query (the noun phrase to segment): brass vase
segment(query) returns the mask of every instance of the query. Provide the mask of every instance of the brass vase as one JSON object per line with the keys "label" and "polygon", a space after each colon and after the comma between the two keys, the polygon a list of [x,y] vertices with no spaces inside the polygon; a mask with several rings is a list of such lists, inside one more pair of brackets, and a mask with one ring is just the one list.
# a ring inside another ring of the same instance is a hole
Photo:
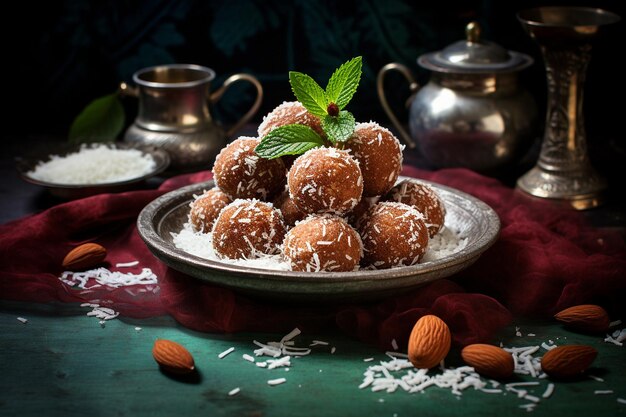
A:
{"label": "brass vase", "polygon": [[592,208],[602,204],[607,185],[605,180],[594,170],[589,161],[583,114],[583,88],[588,64],[590,60],[593,41],[597,40],[605,26],[619,21],[620,17],[611,12],[599,9],[579,7],[542,7],[518,12],[518,18],[526,31],[540,46],[546,69],[548,98],[545,130],[538,162],[531,170],[518,179],[517,187],[527,193],[537,197],[558,200],[580,210]]}

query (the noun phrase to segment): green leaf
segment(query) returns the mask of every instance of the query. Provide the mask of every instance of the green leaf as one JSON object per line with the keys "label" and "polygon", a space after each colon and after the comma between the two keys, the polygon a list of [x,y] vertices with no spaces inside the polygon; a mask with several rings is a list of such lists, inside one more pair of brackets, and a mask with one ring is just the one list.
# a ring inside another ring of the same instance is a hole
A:
{"label": "green leaf", "polygon": [[326,97],[329,102],[333,102],[338,105],[340,109],[344,109],[347,104],[349,103],[357,89],[359,84],[362,72],[362,58],[359,56],[343,64],[334,72],[329,81],[326,90]]}
{"label": "green leaf", "polygon": [[322,119],[322,128],[332,142],[345,142],[351,137],[355,129],[355,118],[349,111],[341,111],[337,117],[327,116]]}
{"label": "green leaf", "polygon": [[292,89],[297,99],[310,113],[319,117],[324,117],[327,113],[327,102],[324,90],[308,75],[299,72],[289,71],[289,78]]}
{"label": "green leaf", "polygon": [[273,130],[262,139],[259,145],[255,148],[255,152],[262,158],[271,159],[286,155],[298,155],[303,153],[310,149],[324,145],[324,141],[314,130],[307,126],[298,124],[292,124],[279,127]]}
{"label": "green leaf", "polygon": [[69,135],[69,141],[74,144],[100,142],[113,142],[123,129],[125,119],[125,115],[123,107],[118,97],[118,93],[115,93],[96,99],[87,105],[75,119],[70,128]]}

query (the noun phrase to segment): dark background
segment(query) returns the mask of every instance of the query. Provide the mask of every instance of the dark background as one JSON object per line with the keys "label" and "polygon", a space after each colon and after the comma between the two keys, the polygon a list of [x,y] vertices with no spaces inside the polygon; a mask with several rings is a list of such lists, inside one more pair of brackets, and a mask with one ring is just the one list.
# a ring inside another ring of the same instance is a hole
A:
{"label": "dark background", "polygon": [[[545,73],[537,45],[525,34],[516,18],[517,10],[544,5],[576,5],[605,8],[626,17],[626,2],[622,0],[590,1],[471,1],[347,0],[342,1],[278,0],[183,1],[166,0],[146,1],[91,1],[79,0],[36,4],[26,1],[13,5],[15,10],[5,15],[4,21],[17,19],[17,28],[4,35],[8,51],[5,103],[9,104],[3,136],[16,148],[25,136],[42,136],[63,140],[74,117],[93,99],[115,91],[120,81],[130,81],[134,71],[147,66],[176,62],[201,64],[213,68],[218,75],[213,87],[219,86],[228,75],[237,72],[248,72],[258,77],[264,87],[265,99],[255,121],[285,100],[294,100],[288,84],[288,70],[306,72],[324,85],[334,68],[352,57],[363,55],[364,72],[360,88],[349,107],[359,121],[374,120],[390,126],[376,95],[375,80],[378,70],[388,62],[400,62],[413,69],[420,83],[426,83],[430,74],[417,66],[416,59],[420,54],[440,49],[464,37],[465,24],[475,19],[483,26],[483,37],[510,49],[530,54],[537,62],[521,74],[521,82],[535,96],[541,115],[545,110]],[[585,91],[585,116],[592,162],[607,176],[616,177],[626,161],[626,147],[620,121],[624,118],[626,91],[622,67],[616,61],[624,54],[625,24],[621,22],[609,29],[605,38],[594,48]],[[230,90],[215,109],[217,119],[227,125],[237,119],[250,105],[254,92],[250,87],[242,86]],[[406,120],[406,112],[401,107],[408,96],[408,88],[401,76],[389,75],[390,99]],[[137,102],[132,98],[124,98],[128,125],[133,121]]]}

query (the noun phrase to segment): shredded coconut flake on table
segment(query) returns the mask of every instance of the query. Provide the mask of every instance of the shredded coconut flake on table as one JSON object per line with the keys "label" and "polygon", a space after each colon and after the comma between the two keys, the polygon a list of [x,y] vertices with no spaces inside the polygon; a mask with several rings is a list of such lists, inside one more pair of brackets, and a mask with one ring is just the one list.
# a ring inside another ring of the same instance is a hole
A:
{"label": "shredded coconut flake on table", "polygon": [[623,346],[623,343],[626,339],[626,328],[623,329],[614,331],[611,335],[607,334],[605,339],[604,340],[605,342],[614,344],[618,346]]}
{"label": "shredded coconut flake on table", "polygon": [[28,323],[28,319],[21,317],[17,317],[17,320],[24,324]]}
{"label": "shredded coconut flake on table", "polygon": [[239,393],[240,392],[240,388],[238,387],[233,389],[228,393],[229,396],[233,396]]}
{"label": "shredded coconut flake on table", "polygon": [[222,352],[218,355],[218,358],[221,359],[225,357],[234,351],[235,349],[234,347],[230,347],[230,348]]}
{"label": "shredded coconut flake on table", "polygon": [[282,384],[286,382],[286,378],[276,378],[278,379],[269,380],[267,381],[268,385],[273,386]]}
{"label": "shredded coconut flake on table", "polygon": [[83,145],[78,152],[72,153],[65,156],[53,155],[49,161],[40,163],[27,175],[38,180],[56,184],[79,185],[100,184],[130,180],[141,177],[153,171],[156,165],[155,161],[149,154],[145,154],[136,149],[118,149],[102,144],[93,146]]}
{"label": "shredded coconut flake on table", "polygon": [[117,317],[119,313],[110,308],[102,307],[97,304],[93,304],[85,303],[80,305],[83,307],[89,307],[93,309],[85,314],[90,317],[94,317],[100,319],[100,324],[104,325],[105,321],[113,319]]}
{"label": "shredded coconut flake on table", "polygon": [[157,278],[150,268],[143,268],[139,274],[125,273],[117,271],[111,271],[103,267],[95,269],[82,272],[64,271],[59,279],[65,284],[82,289],[91,289],[103,286],[118,288],[124,286],[157,284]]}

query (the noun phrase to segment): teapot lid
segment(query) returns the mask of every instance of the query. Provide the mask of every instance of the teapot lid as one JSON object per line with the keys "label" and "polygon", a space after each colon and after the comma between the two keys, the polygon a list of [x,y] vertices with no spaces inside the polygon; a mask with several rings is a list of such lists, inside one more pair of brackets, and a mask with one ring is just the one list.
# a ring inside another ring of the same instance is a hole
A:
{"label": "teapot lid", "polygon": [[517,71],[527,67],[533,63],[533,59],[527,55],[513,51],[509,51],[497,44],[481,39],[481,28],[477,22],[470,22],[466,27],[466,39],[453,43],[440,51],[428,53],[419,57],[418,64],[427,69],[439,72],[454,73],[489,73]]}

